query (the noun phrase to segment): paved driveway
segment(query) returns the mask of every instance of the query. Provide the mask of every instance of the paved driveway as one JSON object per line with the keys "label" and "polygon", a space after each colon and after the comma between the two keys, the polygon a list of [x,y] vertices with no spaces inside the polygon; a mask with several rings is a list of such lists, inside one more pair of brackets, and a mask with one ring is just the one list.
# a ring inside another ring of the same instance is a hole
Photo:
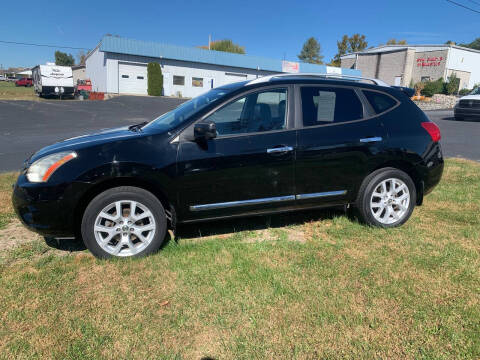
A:
{"label": "paved driveway", "polygon": [[[127,125],[149,120],[176,107],[183,100],[165,98],[121,96],[107,101],[61,101],[55,100],[42,102],[22,101],[0,101],[0,171],[18,170],[21,166],[24,159],[40,148],[63,139],[87,133],[101,129]],[[445,155],[449,157],[458,156],[480,161],[480,122],[459,122],[453,121],[453,111],[429,111],[428,116],[440,126],[443,138],[442,142]]]}
{"label": "paved driveway", "polygon": [[57,100],[37,102],[33,101],[0,101],[0,171],[18,170],[22,165],[24,160],[33,153],[43,147],[63,139],[88,133],[101,129],[123,126],[148,121],[176,107],[183,101],[178,99],[168,98],[122,96],[106,101],[63,101]]}
{"label": "paved driveway", "polygon": [[441,142],[443,146],[444,154],[447,157],[461,157],[473,160],[480,161],[480,121],[463,121],[459,122],[454,120],[453,114],[453,110],[439,110],[437,111],[427,111],[426,113],[432,121],[434,121],[440,128],[442,134],[442,138]]}

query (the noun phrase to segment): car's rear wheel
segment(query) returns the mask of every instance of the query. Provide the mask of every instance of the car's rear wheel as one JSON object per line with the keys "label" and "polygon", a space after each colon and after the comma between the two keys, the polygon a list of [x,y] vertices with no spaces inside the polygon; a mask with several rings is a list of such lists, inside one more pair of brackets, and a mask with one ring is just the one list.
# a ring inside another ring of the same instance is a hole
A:
{"label": "car's rear wheel", "polygon": [[369,225],[387,228],[400,226],[408,220],[414,209],[416,202],[416,189],[412,180],[409,175],[402,171],[394,168],[384,168],[373,173],[365,179],[361,187],[357,198],[356,205],[357,212],[361,220]]}
{"label": "car's rear wheel", "polygon": [[144,256],[156,252],[161,246],[165,236],[167,227],[166,215],[163,207],[159,200],[151,193],[143,189],[135,187],[116,187],[108,190],[96,196],[87,207],[82,220],[81,229],[82,237],[87,248],[96,256],[100,258],[119,257],[135,257]]}

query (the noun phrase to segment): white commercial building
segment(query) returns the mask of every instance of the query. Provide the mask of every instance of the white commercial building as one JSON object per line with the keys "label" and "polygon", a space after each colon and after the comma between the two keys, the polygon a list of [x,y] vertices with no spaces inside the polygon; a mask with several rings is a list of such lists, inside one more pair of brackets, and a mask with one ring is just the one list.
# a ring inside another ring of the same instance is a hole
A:
{"label": "white commercial building", "polygon": [[147,94],[147,63],[156,62],[161,65],[164,82],[164,95],[172,96],[194,97],[215,87],[234,82],[256,78],[262,76],[285,72],[334,73],[361,76],[361,71],[305,63],[289,62],[280,60],[194,48],[170,45],[153,42],[141,41],[112,36],[105,36],[94,50],[87,55],[86,62],[86,77],[92,81],[93,91],[123,94]]}
{"label": "white commercial building", "polygon": [[453,72],[460,80],[460,88],[473,88],[475,84],[480,84],[480,51],[459,46],[442,44],[443,45],[385,45],[346,55],[341,57],[341,67],[361,70],[363,76],[378,78],[392,85],[409,86],[418,82],[436,80],[440,78],[446,80]]}

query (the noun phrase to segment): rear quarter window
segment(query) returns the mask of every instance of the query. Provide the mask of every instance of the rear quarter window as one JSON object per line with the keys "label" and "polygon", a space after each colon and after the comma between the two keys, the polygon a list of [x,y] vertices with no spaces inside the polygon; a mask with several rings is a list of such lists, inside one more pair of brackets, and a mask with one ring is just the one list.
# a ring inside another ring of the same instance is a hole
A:
{"label": "rear quarter window", "polygon": [[393,98],[385,94],[378,92],[373,91],[363,90],[365,96],[374,110],[376,114],[382,113],[391,109],[397,105],[397,101]]}

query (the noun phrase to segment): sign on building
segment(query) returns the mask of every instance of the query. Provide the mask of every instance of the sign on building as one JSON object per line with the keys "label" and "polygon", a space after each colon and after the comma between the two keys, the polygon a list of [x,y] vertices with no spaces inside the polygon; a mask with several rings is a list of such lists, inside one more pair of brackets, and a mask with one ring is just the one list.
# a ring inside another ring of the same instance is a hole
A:
{"label": "sign on building", "polygon": [[286,60],[282,61],[282,72],[289,73],[299,73],[299,64],[298,62],[284,61]]}

